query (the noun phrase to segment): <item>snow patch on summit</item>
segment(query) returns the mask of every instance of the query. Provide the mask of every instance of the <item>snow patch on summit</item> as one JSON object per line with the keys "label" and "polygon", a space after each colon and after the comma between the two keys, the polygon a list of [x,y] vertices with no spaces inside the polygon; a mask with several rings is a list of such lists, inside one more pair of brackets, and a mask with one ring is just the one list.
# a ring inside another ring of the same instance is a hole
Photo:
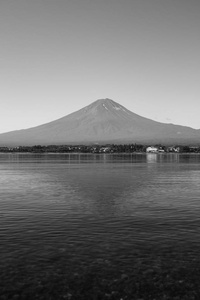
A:
{"label": "snow patch on summit", "polygon": [[126,110],[122,107],[113,106],[114,109],[118,111],[120,110],[125,112],[125,113],[129,115],[128,111]]}
{"label": "snow patch on summit", "polygon": [[103,107],[107,110],[109,109],[103,104]]}

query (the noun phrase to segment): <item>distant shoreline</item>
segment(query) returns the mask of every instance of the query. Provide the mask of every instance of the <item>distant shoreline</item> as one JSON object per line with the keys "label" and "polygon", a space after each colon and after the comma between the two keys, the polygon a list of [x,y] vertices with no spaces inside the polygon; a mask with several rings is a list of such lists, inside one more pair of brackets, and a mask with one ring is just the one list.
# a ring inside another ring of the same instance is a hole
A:
{"label": "distant shoreline", "polygon": [[89,153],[94,154],[115,154],[130,153],[128,154],[135,153],[200,153],[200,146],[180,145],[176,145],[168,146],[159,144],[153,145],[146,145],[133,143],[131,144],[115,144],[93,145],[45,145],[23,146],[12,147],[4,146],[0,146],[0,153],[58,153],[69,154],[71,153],[78,154],[82,153],[85,154]]}

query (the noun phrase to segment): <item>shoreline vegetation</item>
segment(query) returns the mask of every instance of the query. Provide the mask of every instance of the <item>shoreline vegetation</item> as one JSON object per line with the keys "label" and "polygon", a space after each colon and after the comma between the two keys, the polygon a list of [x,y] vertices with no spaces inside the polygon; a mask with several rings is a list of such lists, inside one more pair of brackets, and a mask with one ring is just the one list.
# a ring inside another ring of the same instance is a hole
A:
{"label": "shoreline vegetation", "polygon": [[108,144],[104,145],[44,145],[24,146],[10,147],[4,146],[0,146],[0,153],[93,153],[97,154],[106,153],[147,153],[145,152],[154,153],[200,153],[200,146],[192,146],[184,145],[168,146],[160,145],[162,144],[152,146],[139,144]]}

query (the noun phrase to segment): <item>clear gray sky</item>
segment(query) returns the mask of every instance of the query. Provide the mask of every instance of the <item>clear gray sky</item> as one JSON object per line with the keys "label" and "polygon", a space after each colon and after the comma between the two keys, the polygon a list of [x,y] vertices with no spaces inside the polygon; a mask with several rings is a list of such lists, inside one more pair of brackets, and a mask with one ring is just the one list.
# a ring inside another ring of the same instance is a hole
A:
{"label": "clear gray sky", "polygon": [[60,118],[85,106],[98,99],[105,98],[110,98],[138,114],[157,121],[185,125],[200,129],[200,0],[0,0],[0,132],[8,131],[36,126]]}

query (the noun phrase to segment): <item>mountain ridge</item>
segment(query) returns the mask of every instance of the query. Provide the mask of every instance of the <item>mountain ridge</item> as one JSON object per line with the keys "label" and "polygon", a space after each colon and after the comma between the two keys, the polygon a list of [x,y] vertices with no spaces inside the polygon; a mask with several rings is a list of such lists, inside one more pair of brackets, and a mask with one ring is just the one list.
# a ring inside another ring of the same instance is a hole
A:
{"label": "mountain ridge", "polygon": [[8,146],[31,145],[42,144],[40,145],[63,144],[77,144],[112,143],[142,143],[147,144],[151,143],[176,144],[190,144],[194,143],[200,144],[200,130],[185,126],[179,125],[161,123],[141,116],[129,110],[120,104],[110,99],[106,98],[104,99],[99,99],[80,109],[56,120],[34,127],[0,134],[0,145]]}

